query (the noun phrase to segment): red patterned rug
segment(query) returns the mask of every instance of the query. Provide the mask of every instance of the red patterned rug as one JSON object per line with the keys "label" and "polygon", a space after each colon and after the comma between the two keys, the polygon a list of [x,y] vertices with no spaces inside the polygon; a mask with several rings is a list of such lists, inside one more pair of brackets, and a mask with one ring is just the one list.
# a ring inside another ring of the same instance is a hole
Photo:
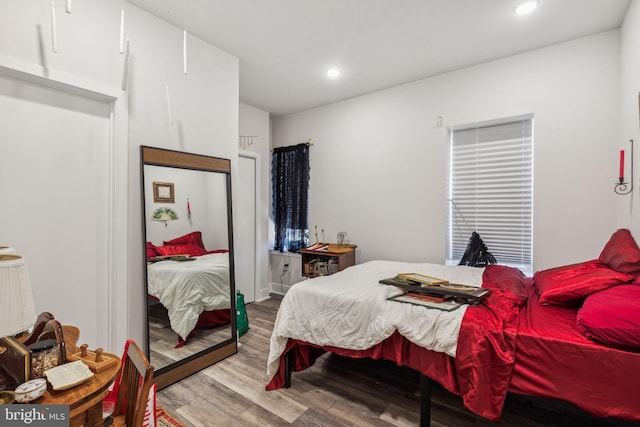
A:
{"label": "red patterned rug", "polygon": [[156,411],[157,427],[184,427],[181,423],[176,420],[161,407],[161,406],[157,406]]}

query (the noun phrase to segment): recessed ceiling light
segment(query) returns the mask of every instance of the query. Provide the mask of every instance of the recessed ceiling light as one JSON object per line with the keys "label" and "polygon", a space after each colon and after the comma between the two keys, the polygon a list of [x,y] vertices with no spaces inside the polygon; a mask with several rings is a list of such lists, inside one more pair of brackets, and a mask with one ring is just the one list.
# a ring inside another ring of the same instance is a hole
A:
{"label": "recessed ceiling light", "polygon": [[340,70],[336,68],[332,68],[327,71],[327,76],[330,78],[337,78],[340,74]]}
{"label": "recessed ceiling light", "polygon": [[515,7],[514,12],[518,15],[524,15],[532,12],[537,8],[539,4],[539,0],[527,0],[520,3]]}

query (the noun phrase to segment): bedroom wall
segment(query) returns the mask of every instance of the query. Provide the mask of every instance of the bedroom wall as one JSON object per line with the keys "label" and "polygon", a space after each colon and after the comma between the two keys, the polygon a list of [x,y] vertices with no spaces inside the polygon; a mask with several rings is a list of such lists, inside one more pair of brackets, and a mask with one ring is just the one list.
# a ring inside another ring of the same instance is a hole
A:
{"label": "bedroom wall", "polygon": [[[50,32],[51,1],[39,0],[29,1],[5,0],[0,18],[0,65],[24,64],[38,70],[43,77],[65,74],[78,80],[120,92],[123,79],[124,57],[119,52],[120,10],[125,10],[125,33],[130,42],[130,69],[128,79],[129,126],[128,131],[128,164],[119,171],[127,179],[128,195],[118,203],[127,207],[125,212],[128,231],[123,238],[127,243],[127,282],[119,283],[119,294],[124,296],[117,304],[125,306],[126,335],[120,337],[120,343],[111,348],[106,345],[103,337],[110,331],[91,331],[86,327],[80,340],[93,346],[99,344],[107,351],[119,352],[126,336],[144,343],[143,243],[141,225],[139,145],[146,145],[204,154],[232,159],[232,180],[238,157],[238,59],[194,37],[189,37],[189,74],[183,74],[182,30],[171,26],[122,0],[73,2],[72,14],[64,13],[64,1],[56,1],[58,53],[51,53]],[[76,302],[62,282],[58,287],[57,297],[47,301],[47,306],[36,309],[52,311],[64,323],[66,313],[73,313],[74,323],[83,330],[82,318],[95,318],[97,301]],[[173,123],[170,123],[166,94],[167,85],[170,89]],[[40,176],[37,168],[31,167],[33,181],[46,182],[47,176]],[[56,250],[72,254],[76,248],[67,248],[62,241]],[[29,236],[28,244],[38,245],[40,236]],[[34,293],[46,284],[33,283]],[[58,129],[56,133],[62,135],[69,129]],[[9,111],[0,111],[0,115],[7,118]],[[55,144],[55,138],[45,143]],[[16,203],[9,199],[1,203]]]}
{"label": "bedroom wall", "polygon": [[596,258],[616,226],[615,195],[612,189],[616,175],[619,137],[619,30],[596,35],[472,67],[273,120],[273,142],[275,146],[291,145],[312,138],[309,224],[313,241],[314,225],[324,229],[328,240],[335,240],[337,231],[346,231],[351,243],[358,245],[356,262],[383,259],[440,263],[444,261],[446,209],[447,126],[531,113],[535,116],[534,181],[534,268],[539,269]]}
{"label": "bedroom wall", "polygon": [[626,149],[628,156],[630,146],[627,140],[634,139],[634,189],[631,195],[623,196],[618,196],[616,205],[618,214],[618,228],[630,228],[637,242],[640,242],[640,222],[639,218],[640,204],[640,47],[640,0],[633,0],[626,15],[621,31],[621,49],[620,135],[618,143],[619,149]]}

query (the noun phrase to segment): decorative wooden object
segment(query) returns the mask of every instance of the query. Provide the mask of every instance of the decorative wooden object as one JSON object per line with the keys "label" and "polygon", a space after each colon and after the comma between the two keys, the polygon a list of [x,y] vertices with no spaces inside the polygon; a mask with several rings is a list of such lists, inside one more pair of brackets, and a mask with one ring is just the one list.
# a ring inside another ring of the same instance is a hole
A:
{"label": "decorative wooden object", "polygon": [[76,427],[103,426],[102,400],[108,395],[110,385],[118,375],[120,370],[120,359],[114,355],[103,353],[101,357],[116,360],[116,364],[102,370],[83,383],[67,390],[56,391],[47,389],[42,397],[31,403],[37,404],[50,405],[56,404],[69,405],[69,427]]}
{"label": "decorative wooden object", "polygon": [[73,354],[69,357],[70,361],[82,360],[94,373],[100,372],[118,363],[120,359],[116,356],[108,353],[104,353],[102,348],[98,348],[94,351],[88,350],[88,345],[83,343],[80,347],[80,351]]}

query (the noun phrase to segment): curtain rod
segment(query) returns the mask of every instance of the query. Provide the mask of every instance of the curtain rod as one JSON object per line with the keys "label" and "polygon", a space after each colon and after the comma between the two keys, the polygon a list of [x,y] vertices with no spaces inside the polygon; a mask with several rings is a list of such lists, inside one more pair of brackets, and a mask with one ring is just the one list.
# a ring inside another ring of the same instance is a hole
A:
{"label": "curtain rod", "polygon": [[[309,139],[304,143],[310,147],[312,147],[314,145],[310,137]],[[273,152],[275,147],[272,144],[271,148],[271,152]]]}

